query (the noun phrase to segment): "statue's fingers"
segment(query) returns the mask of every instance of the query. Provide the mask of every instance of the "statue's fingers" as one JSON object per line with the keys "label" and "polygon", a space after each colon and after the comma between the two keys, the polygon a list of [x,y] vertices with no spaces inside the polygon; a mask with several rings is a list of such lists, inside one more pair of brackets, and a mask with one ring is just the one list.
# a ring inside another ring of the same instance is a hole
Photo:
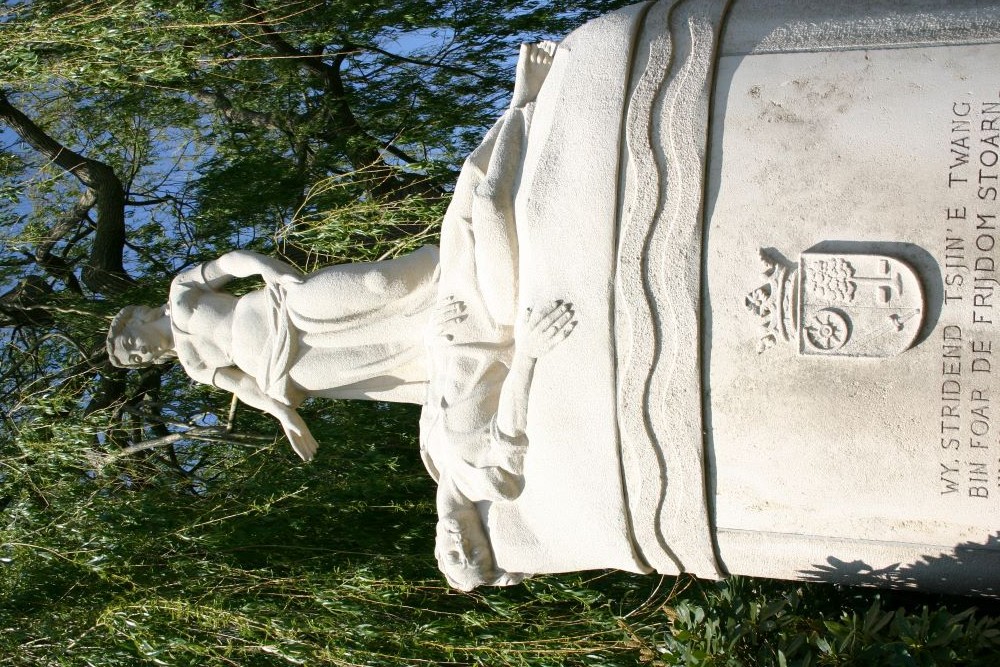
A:
{"label": "statue's fingers", "polygon": [[544,340],[540,352],[545,355],[569,336],[576,327],[577,322],[573,321],[562,325],[557,328],[551,328],[546,331],[550,334]]}
{"label": "statue's fingers", "polygon": [[300,458],[304,461],[310,461],[315,453],[315,449],[310,449],[308,445],[300,440],[292,438],[291,443],[293,449]]}
{"label": "statue's fingers", "polygon": [[433,324],[440,329],[448,325],[461,322],[468,318],[464,311],[464,307],[454,306],[450,306],[436,312],[433,316]]}
{"label": "statue's fingers", "polygon": [[455,326],[456,327],[467,319],[467,316],[461,315],[442,321],[435,323],[435,329],[436,335],[448,341],[452,341],[454,337]]}
{"label": "statue's fingers", "polygon": [[535,329],[543,329],[546,325],[546,321],[549,316],[560,307],[559,302],[554,302],[546,307],[535,309],[529,321],[530,328]]}
{"label": "statue's fingers", "polygon": [[318,449],[318,442],[310,434],[305,438],[304,449],[306,456],[303,460],[310,461],[314,456]]}
{"label": "statue's fingers", "polygon": [[561,317],[568,311],[570,310],[572,304],[564,303],[562,301],[554,302],[553,306],[539,322],[538,327],[543,331],[548,329]]}
{"label": "statue's fingers", "polygon": [[546,311],[528,306],[524,312],[524,321],[529,329],[533,329],[544,315]]}
{"label": "statue's fingers", "polygon": [[563,328],[572,320],[575,315],[574,311],[570,310],[565,310],[546,330],[546,332],[554,336],[559,334]]}
{"label": "statue's fingers", "polygon": [[460,302],[449,302],[437,308],[437,313],[440,315],[445,315],[454,313],[462,311]]}
{"label": "statue's fingers", "polygon": [[293,449],[296,453],[304,461],[308,461],[313,458],[318,448],[318,443],[308,430],[295,427],[286,428],[286,435]]}
{"label": "statue's fingers", "polygon": [[437,309],[437,317],[449,317],[464,313],[466,309],[463,301],[452,301]]}

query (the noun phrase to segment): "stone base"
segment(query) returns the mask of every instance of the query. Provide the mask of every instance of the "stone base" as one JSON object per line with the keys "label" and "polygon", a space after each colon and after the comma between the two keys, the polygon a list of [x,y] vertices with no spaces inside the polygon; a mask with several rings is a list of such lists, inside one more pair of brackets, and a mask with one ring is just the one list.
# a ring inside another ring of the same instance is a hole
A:
{"label": "stone base", "polygon": [[[904,13],[889,22],[873,16],[867,27],[833,17],[822,30],[789,38],[802,23],[771,29],[750,55],[734,52],[740,19],[759,25],[735,5],[717,71],[707,201],[704,354],[710,398],[707,416],[715,526],[720,557],[727,571],[778,577],[919,586],[949,592],[995,593],[1000,585],[1000,553],[997,536],[1000,507],[1000,302],[996,250],[1000,140],[1000,43],[961,44],[960,32],[940,28],[962,13],[961,7]],[[777,303],[778,270],[787,270],[785,303]],[[997,8],[981,11],[996,24]],[[887,32],[872,40],[871,24]],[[932,18],[938,30],[921,32]]]}
{"label": "stone base", "polygon": [[524,495],[513,503],[479,504],[501,569],[547,573],[602,566],[716,577],[728,573],[995,595],[1000,585],[1000,252],[996,247],[1000,210],[1000,8],[973,3],[869,3],[860,17],[853,2],[807,2],[665,0],[636,6],[584,26],[561,45],[534,112],[516,199],[522,304],[560,298],[573,302],[581,323],[571,339],[539,363],[531,396]]}

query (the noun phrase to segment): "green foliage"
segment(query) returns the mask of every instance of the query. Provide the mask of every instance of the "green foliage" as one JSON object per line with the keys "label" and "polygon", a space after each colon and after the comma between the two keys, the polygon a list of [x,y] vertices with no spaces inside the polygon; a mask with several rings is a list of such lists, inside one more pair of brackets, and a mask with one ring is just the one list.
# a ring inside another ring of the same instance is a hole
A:
{"label": "green foliage", "polygon": [[[343,261],[362,259],[372,261],[400,256],[423,245],[438,243],[439,227],[447,205],[446,198],[412,194],[387,202],[368,199],[356,200],[349,196],[353,184],[367,176],[363,173],[354,173],[349,181],[340,177],[333,177],[319,181],[309,191],[295,218],[295,222],[279,232],[279,237],[286,242],[295,244],[321,256],[331,257]],[[384,178],[379,174],[372,174],[369,178]]]}
{"label": "green foliage", "polygon": [[88,479],[81,453],[88,439],[54,432],[20,439],[25,454],[8,465],[2,492],[13,496],[2,538],[0,648],[18,664],[134,664],[138,661],[175,665],[335,664],[394,665],[406,659],[421,664],[543,664],[568,660],[578,664],[613,664],[632,649],[613,612],[644,588],[625,576],[547,578],[519,588],[468,595],[447,590],[433,562],[434,488],[415,455],[415,408],[408,406],[325,404],[310,418],[326,445],[312,465],[296,465],[285,448],[235,451],[201,475],[212,482],[197,490],[189,478],[147,475],[149,461],[124,460],[103,468],[101,475]]}
{"label": "green foliage", "polygon": [[[4,457],[0,496],[9,499],[0,540],[0,648],[13,665],[273,665],[296,664],[371,665],[425,664],[432,665],[991,665],[1000,650],[1000,619],[968,608],[968,601],[734,577],[719,584],[612,572],[538,577],[514,588],[461,593],[447,589],[433,562],[434,488],[416,457],[416,407],[373,403],[315,402],[307,415],[323,445],[315,462],[301,465],[278,439],[255,446],[188,443],[182,453],[194,463],[213,450],[202,468],[192,463],[190,475],[165,474],[154,452],[94,465],[93,439],[76,424],[60,424],[42,416],[16,440],[20,454]],[[238,428],[277,434],[274,426],[250,411],[237,417]],[[55,395],[43,404],[48,415],[63,413],[68,406]]]}
{"label": "green foliage", "polygon": [[928,596],[836,588],[831,585],[765,581],[736,577],[716,586],[696,583],[697,594],[682,599],[666,609],[670,622],[670,631],[659,636],[665,665],[844,665],[992,665],[1000,651],[1000,618],[979,614],[964,601],[951,600],[947,606],[939,602],[932,611]]}

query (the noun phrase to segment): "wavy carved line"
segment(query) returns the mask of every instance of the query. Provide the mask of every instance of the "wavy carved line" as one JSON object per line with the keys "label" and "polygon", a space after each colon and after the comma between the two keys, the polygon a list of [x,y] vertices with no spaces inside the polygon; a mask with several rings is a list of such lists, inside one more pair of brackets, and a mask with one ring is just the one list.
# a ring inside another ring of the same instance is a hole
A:
{"label": "wavy carved line", "polygon": [[[645,478],[636,497],[630,494],[637,540],[642,544],[659,546],[674,562],[672,569],[683,569],[707,576],[717,576],[705,499],[697,332],[698,282],[700,271],[700,213],[703,178],[704,113],[699,114],[711,65],[721,1],[689,0],[664,4],[664,22],[670,29],[652,40],[649,60],[630,101],[625,133],[632,184],[627,194],[620,241],[620,265],[626,276],[620,281],[619,304],[630,320],[631,334],[620,372],[620,408],[625,415],[642,415],[641,423],[633,418],[622,420],[630,456],[640,459],[639,470],[659,469],[661,483]],[[663,563],[649,563],[664,572]],[[662,119],[663,134],[655,119]]]}
{"label": "wavy carved line", "polygon": [[668,481],[659,528],[676,548],[686,569],[707,577],[721,575],[715,557],[706,494],[705,456],[701,412],[700,332],[699,328],[702,210],[704,163],[708,107],[706,86],[712,67],[717,23],[722,2],[702,2],[688,5],[693,10],[681,19],[687,23],[688,48],[683,68],[667,89],[663,117],[669,164],[674,166],[676,178],[667,178],[664,219],[655,222],[648,246],[647,263],[652,300],[667,307],[675,326],[664,328],[662,348],[672,352],[670,363],[654,365],[647,402],[651,415],[659,413],[662,423],[653,422],[659,436],[682,436],[665,449],[668,469],[678,471]]}
{"label": "wavy carved line", "polygon": [[[625,136],[631,179],[626,195],[619,240],[619,275],[616,303],[628,320],[630,332],[627,346],[620,347],[619,388],[619,413],[627,417],[621,420],[623,456],[638,459],[629,467],[634,470],[657,472],[656,478],[630,479],[629,497],[635,535],[645,559],[660,572],[681,571],[681,564],[658,531],[658,517],[664,496],[663,485],[655,480],[666,480],[666,466],[654,439],[654,432],[645,403],[650,379],[649,371],[656,363],[659,352],[651,298],[645,283],[645,261],[648,236],[659,207],[661,172],[654,148],[650,121],[657,96],[661,90],[673,61],[673,36],[667,31],[653,38],[649,48],[649,59],[629,101],[625,129]],[[665,23],[676,2],[660,2],[646,17],[646,25],[661,19]],[[667,16],[656,16],[659,11]]]}

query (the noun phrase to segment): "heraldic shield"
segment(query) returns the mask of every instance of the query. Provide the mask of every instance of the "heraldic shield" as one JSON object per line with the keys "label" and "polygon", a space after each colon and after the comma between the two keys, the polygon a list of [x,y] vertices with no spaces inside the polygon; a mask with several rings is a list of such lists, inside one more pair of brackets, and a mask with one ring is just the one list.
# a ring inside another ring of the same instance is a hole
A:
{"label": "heraldic shield", "polygon": [[762,352],[779,342],[797,340],[799,354],[813,356],[886,357],[897,355],[911,347],[922,326],[924,300],[921,282],[916,272],[902,260],[884,255],[805,252],[801,254],[797,265],[784,260],[777,251],[762,249],[760,255],[765,267],[766,283],[746,296],[746,307],[759,318],[764,331],[758,351]]}
{"label": "heraldic shield", "polygon": [[922,325],[923,296],[921,283],[915,271],[901,260],[881,255],[805,253],[800,254],[798,288],[799,316],[798,336],[799,352],[804,355],[828,355],[858,357],[887,357],[896,355],[911,347]]}

